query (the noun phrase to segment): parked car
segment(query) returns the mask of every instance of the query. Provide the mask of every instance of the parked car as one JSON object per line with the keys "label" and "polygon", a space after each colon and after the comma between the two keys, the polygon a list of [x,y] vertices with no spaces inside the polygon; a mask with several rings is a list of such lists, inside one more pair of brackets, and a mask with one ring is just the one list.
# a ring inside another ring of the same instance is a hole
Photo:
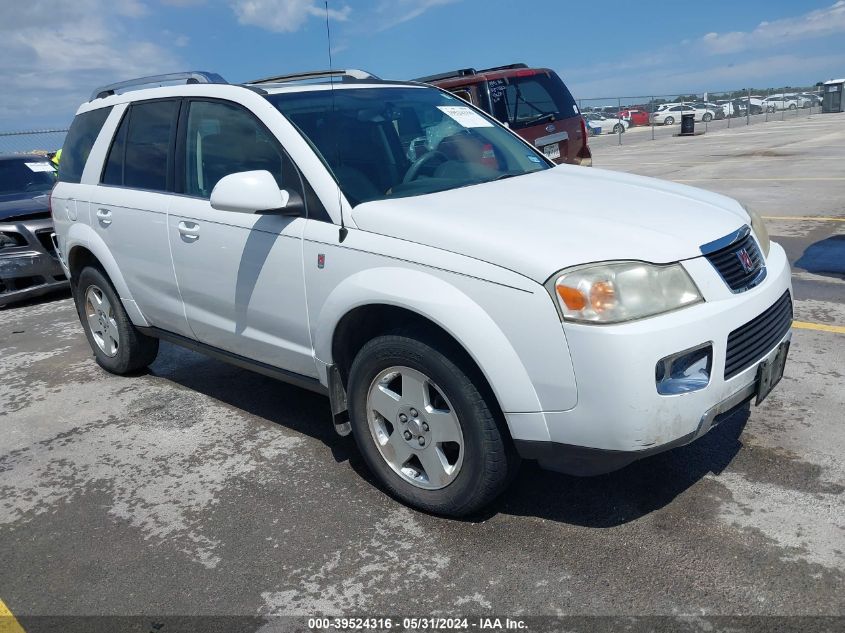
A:
{"label": "parked car", "polygon": [[518,63],[481,70],[468,68],[422,77],[415,80],[448,90],[488,113],[544,152],[546,156],[556,162],[588,166],[592,164],[592,156],[588,145],[586,125],[577,104],[565,84],[553,70],[542,68],[532,68]]}
{"label": "parked car", "polygon": [[40,296],[67,286],[67,279],[56,257],[51,237],[53,229],[49,206],[49,194],[55,182],[55,168],[44,155],[14,155],[0,156],[0,307],[16,301]]}
{"label": "parked car", "polygon": [[617,117],[629,122],[631,126],[635,126],[650,125],[650,113],[644,109],[624,109],[618,113]]}
{"label": "parked car", "polygon": [[[383,488],[412,507],[449,515],[466,515],[489,503],[510,482],[520,456],[569,474],[599,474],[699,438],[752,399],[764,399],[782,375],[791,336],[791,273],[784,249],[770,241],[760,217],[724,195],[628,174],[558,165],[489,116],[445,91],[416,83],[382,81],[358,70],[305,73],[230,85],[217,75],[196,72],[134,80],[100,88],[79,108],[66,139],[58,184],[53,191],[53,212],[61,261],[70,277],[79,318],[97,363],[113,374],[130,374],[154,361],[161,338],[326,395],[336,431],[353,436],[365,463]],[[423,152],[409,160],[415,141]],[[324,80],[342,78],[342,90]]]}
{"label": "parked car", "polygon": [[681,103],[671,103],[660,106],[653,116],[654,124],[668,125],[672,125],[676,123],[680,123],[682,115],[691,113],[695,115],[696,122],[708,122],[716,118],[716,113],[703,104]]}
{"label": "parked car", "polygon": [[614,116],[610,117],[603,114],[592,113],[584,116],[587,120],[588,124],[594,124],[600,128],[599,134],[603,131],[613,134],[625,133],[630,125],[628,121]]}
{"label": "parked car", "polygon": [[[691,104],[691,105],[698,110],[703,110],[702,119],[709,121],[714,119],[719,120],[726,118],[723,108],[718,104],[710,102],[699,102]],[[704,119],[703,118],[708,111],[711,115],[711,119]]]}
{"label": "parked car", "polygon": [[725,117],[739,117],[747,115],[747,105],[738,99],[732,100],[719,100],[717,103],[721,108]]}
{"label": "parked car", "polygon": [[822,103],[822,98],[818,94],[810,93],[801,93],[799,96],[806,100],[806,105],[801,107],[821,107]]}
{"label": "parked car", "polygon": [[793,95],[776,94],[778,95],[772,95],[762,100],[761,106],[768,112],[773,112],[783,110],[796,110],[799,106],[798,99]]}

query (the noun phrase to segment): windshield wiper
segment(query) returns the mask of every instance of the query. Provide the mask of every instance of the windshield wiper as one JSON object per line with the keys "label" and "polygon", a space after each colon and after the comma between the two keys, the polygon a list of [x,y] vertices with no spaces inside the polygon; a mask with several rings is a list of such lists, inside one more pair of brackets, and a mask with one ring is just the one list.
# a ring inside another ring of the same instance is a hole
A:
{"label": "windshield wiper", "polygon": [[533,117],[521,120],[516,123],[524,124],[537,123],[547,120],[554,121],[558,114],[557,112],[551,112],[547,113],[542,113]]}

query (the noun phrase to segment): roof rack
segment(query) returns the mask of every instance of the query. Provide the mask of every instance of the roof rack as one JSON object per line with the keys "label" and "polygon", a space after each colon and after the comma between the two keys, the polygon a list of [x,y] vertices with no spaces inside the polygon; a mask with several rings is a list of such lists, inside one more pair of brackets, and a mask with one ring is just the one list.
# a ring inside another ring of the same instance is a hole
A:
{"label": "roof rack", "polygon": [[331,78],[339,77],[343,81],[378,80],[378,77],[368,72],[357,69],[332,69],[326,70],[310,71],[267,77],[246,82],[246,84],[285,83],[289,82]]}
{"label": "roof rack", "polygon": [[93,92],[90,100],[107,97],[116,94],[116,91],[155,84],[182,81],[187,84],[225,84],[229,83],[218,74],[202,71],[183,72],[157,75],[138,78],[110,84],[98,88]]}
{"label": "roof rack", "polygon": [[428,83],[434,81],[477,75],[482,73],[491,72],[514,69],[523,69],[528,68],[528,65],[523,63],[512,64],[487,68],[478,70],[474,68],[465,68],[422,77],[412,80],[421,83]]}

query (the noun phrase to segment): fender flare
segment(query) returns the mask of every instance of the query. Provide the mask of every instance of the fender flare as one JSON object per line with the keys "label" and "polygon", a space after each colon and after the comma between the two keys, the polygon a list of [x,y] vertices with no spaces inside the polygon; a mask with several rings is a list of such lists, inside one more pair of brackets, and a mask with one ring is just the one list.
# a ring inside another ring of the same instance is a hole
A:
{"label": "fender flare", "polygon": [[315,355],[319,361],[328,365],[333,364],[332,347],[334,333],[341,319],[354,309],[369,305],[388,305],[409,310],[439,326],[457,341],[470,356],[487,379],[502,411],[540,411],[540,401],[527,371],[508,338],[484,308],[457,287],[438,277],[421,271],[395,267],[381,267],[358,272],[344,279],[326,298],[312,327],[312,333]]}
{"label": "fender flare", "polygon": [[76,223],[70,226],[66,240],[67,261],[69,266],[74,249],[80,247],[90,251],[103,268],[115,288],[128,315],[133,324],[139,327],[148,327],[149,324],[139,309],[113,256],[102,238],[86,224]]}

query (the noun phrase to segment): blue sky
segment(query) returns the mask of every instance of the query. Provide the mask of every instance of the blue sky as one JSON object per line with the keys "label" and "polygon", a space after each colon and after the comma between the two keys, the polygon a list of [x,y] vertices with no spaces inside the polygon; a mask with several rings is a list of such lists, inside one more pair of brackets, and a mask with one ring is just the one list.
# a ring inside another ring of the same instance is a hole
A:
{"label": "blue sky", "polygon": [[[609,0],[594,3],[565,0],[329,0],[334,66],[363,68],[387,78],[406,78],[466,66],[483,67],[520,61],[555,68],[578,98],[688,93],[754,87],[807,84],[845,74],[845,0],[713,0],[697,3]],[[96,85],[135,76],[192,69],[217,71],[233,83],[267,75],[328,66],[323,0],[29,0],[0,6],[0,131],[68,124],[76,107]]]}

